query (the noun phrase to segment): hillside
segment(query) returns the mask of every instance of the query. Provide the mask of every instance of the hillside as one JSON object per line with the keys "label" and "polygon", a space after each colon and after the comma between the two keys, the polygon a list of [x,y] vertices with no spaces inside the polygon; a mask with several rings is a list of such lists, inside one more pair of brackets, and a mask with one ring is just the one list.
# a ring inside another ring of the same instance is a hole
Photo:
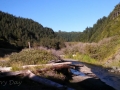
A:
{"label": "hillside", "polygon": [[105,17],[105,16],[102,18],[98,19],[98,22],[97,20],[96,24],[93,25],[93,27],[87,27],[80,35],[80,41],[87,42],[97,42],[103,39],[104,38],[106,38],[118,35],[119,37],[120,33],[120,4],[119,4],[115,6],[114,10],[110,13],[108,17]]}
{"label": "hillside", "polygon": [[48,48],[53,48],[57,49],[61,48],[63,43],[58,39],[56,34],[55,33],[52,29],[47,27],[43,27],[42,25],[37,22],[36,22],[31,19],[19,17],[14,16],[10,14],[0,11],[0,48],[8,48],[17,49],[15,48],[19,49],[23,48],[28,47],[28,42],[30,42],[32,47],[35,46],[40,46],[40,45],[44,46]]}

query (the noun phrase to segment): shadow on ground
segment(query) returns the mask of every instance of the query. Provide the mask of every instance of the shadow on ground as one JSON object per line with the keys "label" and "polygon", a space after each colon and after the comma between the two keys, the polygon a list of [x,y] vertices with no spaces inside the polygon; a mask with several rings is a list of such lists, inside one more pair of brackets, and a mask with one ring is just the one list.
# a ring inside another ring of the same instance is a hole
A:
{"label": "shadow on ground", "polygon": [[76,90],[80,90],[82,87],[82,90],[115,90],[115,89],[107,85],[99,79],[90,78],[85,80],[84,80],[80,82],[72,83],[70,83],[72,87],[73,86]]}
{"label": "shadow on ground", "polygon": [[[47,86],[40,83],[38,83],[29,79],[25,77],[24,78],[21,76],[12,76],[8,77],[0,78],[0,90],[60,90],[53,87]],[[51,80],[60,84],[73,88],[76,90],[115,90],[115,89],[107,85],[99,79],[90,78],[79,82],[70,82],[68,81],[70,80],[66,80],[57,79],[53,77],[48,77],[47,79]],[[69,81],[72,81],[72,78],[71,80]],[[64,90],[66,89],[61,89]]]}
{"label": "shadow on ground", "polygon": [[8,77],[0,78],[0,90],[58,90],[56,88],[47,86],[40,83],[38,83],[27,78],[24,78],[16,76],[12,76]]}
{"label": "shadow on ground", "polygon": [[13,52],[17,52],[21,51],[22,47],[16,47],[16,46],[9,43],[10,42],[0,40],[0,57],[4,57],[4,56],[12,53]]}

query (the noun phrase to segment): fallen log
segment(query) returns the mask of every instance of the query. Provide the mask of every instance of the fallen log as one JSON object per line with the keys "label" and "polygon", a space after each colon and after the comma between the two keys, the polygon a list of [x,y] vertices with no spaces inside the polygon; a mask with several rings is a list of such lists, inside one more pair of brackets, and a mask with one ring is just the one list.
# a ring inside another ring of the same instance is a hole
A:
{"label": "fallen log", "polygon": [[65,62],[61,63],[53,63],[47,64],[35,65],[26,65],[22,66],[23,70],[25,68],[34,67],[41,66],[45,66],[52,67],[60,65],[69,65],[73,63],[70,62]]}
{"label": "fallen log", "polygon": [[82,64],[71,64],[70,66],[82,67],[85,65]]}
{"label": "fallen log", "polygon": [[0,67],[0,71],[2,72],[6,72],[11,71],[12,67]]}
{"label": "fallen log", "polygon": [[[55,63],[47,64],[35,65],[26,65],[22,66],[23,69],[31,67],[44,66],[52,67],[56,67],[57,68],[56,66],[60,67],[59,66],[59,65],[62,66],[63,65],[65,67],[64,65],[70,65],[72,63],[70,62],[64,62],[62,63]],[[0,67],[0,72],[7,72],[12,70],[12,67]]]}
{"label": "fallen log", "polygon": [[52,70],[56,71],[54,70],[58,71],[57,70],[65,69],[69,69],[70,67],[70,65],[64,64],[63,65],[61,64],[62,65],[57,65],[49,67],[50,68],[44,68],[36,71],[40,72]]}

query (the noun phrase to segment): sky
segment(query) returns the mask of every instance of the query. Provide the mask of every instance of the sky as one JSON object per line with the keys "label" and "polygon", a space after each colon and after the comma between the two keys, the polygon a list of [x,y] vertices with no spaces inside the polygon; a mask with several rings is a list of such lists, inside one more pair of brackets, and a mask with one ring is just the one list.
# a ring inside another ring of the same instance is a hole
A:
{"label": "sky", "polygon": [[120,0],[0,0],[0,11],[6,12],[13,15],[18,17],[19,16],[24,18],[28,18],[33,20],[41,24],[45,27],[47,27],[51,28],[55,31],[60,31],[58,30],[69,32],[73,31],[76,32],[82,32],[87,27],[92,27],[96,22],[96,21],[104,16],[108,16],[112,11],[116,5],[120,2]]}

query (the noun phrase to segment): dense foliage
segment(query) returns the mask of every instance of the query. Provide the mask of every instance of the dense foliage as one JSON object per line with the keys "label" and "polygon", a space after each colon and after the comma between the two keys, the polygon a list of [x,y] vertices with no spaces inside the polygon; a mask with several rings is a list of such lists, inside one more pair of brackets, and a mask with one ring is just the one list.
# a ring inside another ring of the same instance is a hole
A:
{"label": "dense foliage", "polygon": [[[81,33],[79,38],[81,38],[78,40],[85,42],[91,42],[100,40],[100,35],[106,26],[107,22],[107,17],[104,16],[104,17],[98,20],[96,24],[93,25],[93,27],[88,27]],[[102,37],[102,39],[103,39],[103,38]]]}
{"label": "dense foliage", "polygon": [[[44,27],[40,24],[30,19],[28,19],[20,17],[16,17],[7,13],[5,13],[1,11],[0,12],[0,48],[8,48],[8,46],[9,45],[14,48],[21,48],[26,47],[28,46],[28,42],[32,43],[31,44],[31,46],[36,46],[43,45],[49,48],[52,48],[50,47],[57,49],[58,49],[64,44],[60,45],[62,42],[59,40],[58,39],[56,35],[52,29],[47,27]],[[4,47],[4,43],[8,43],[10,44],[7,44]]]}

